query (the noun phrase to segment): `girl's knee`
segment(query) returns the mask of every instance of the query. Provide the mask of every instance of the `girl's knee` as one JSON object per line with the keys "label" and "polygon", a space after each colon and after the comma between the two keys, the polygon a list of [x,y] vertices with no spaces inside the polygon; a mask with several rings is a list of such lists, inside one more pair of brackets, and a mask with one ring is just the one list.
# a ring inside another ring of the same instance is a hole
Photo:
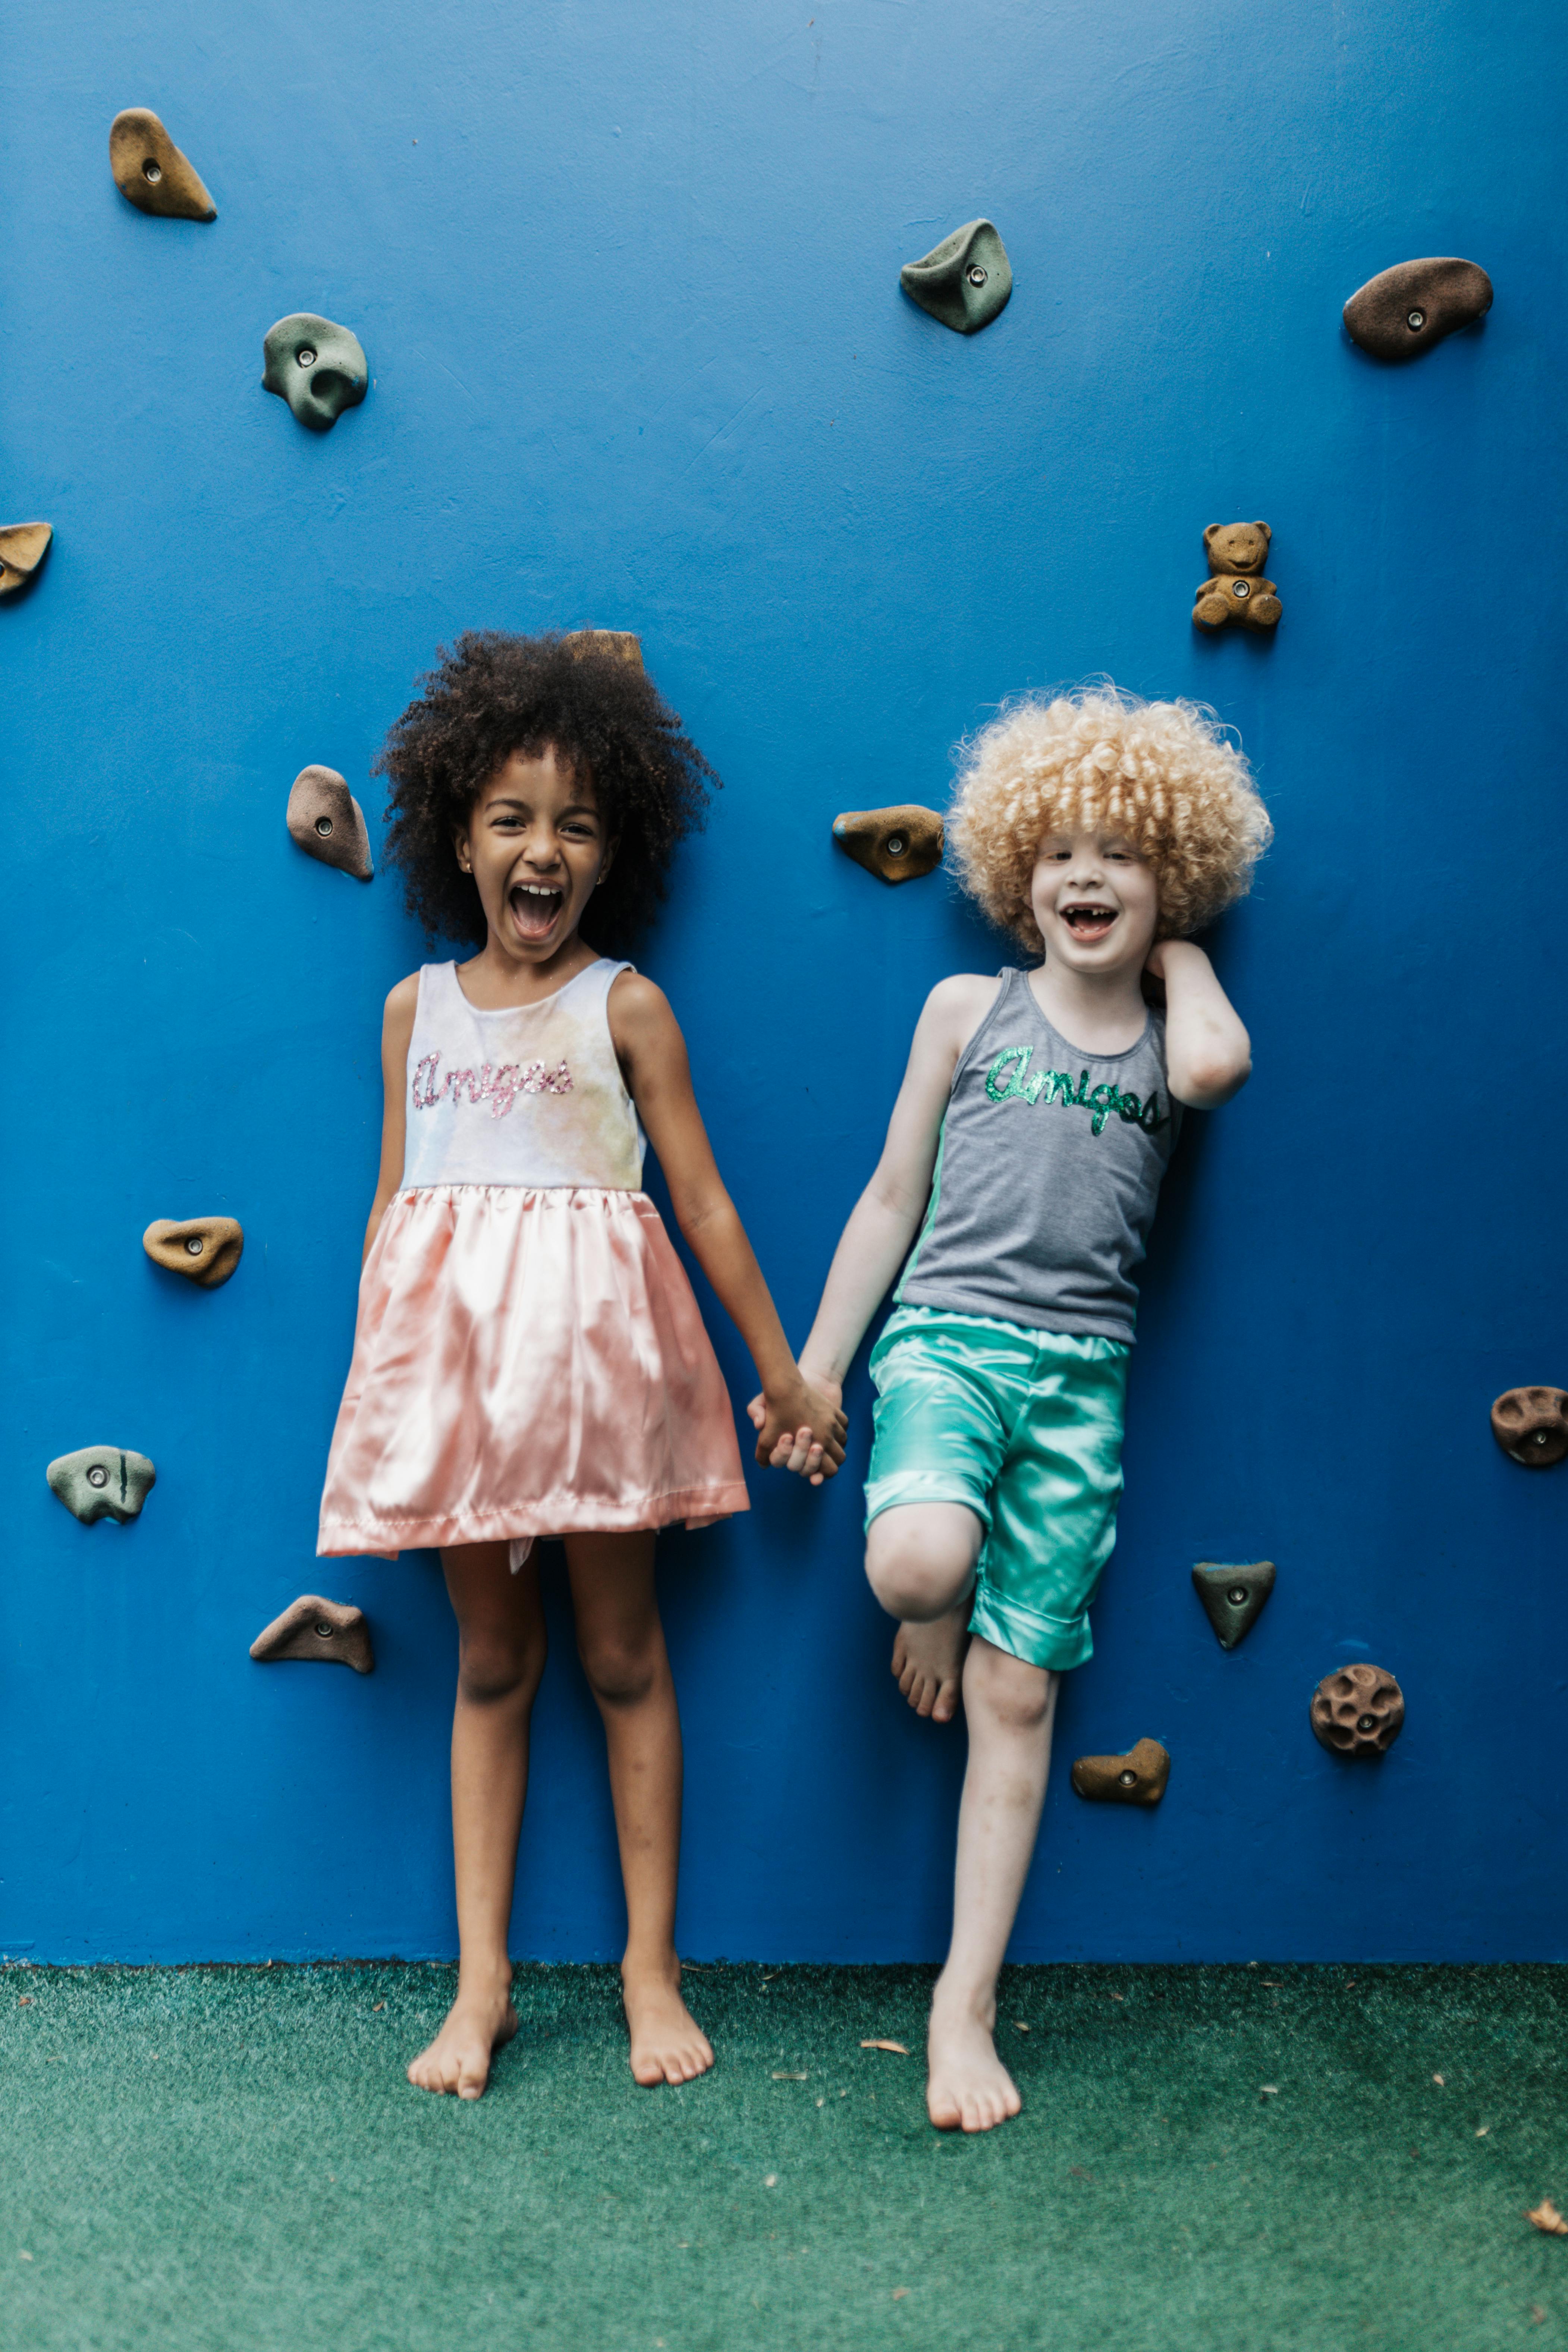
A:
{"label": "girl's knee", "polygon": [[665,1666],[663,1644],[657,1632],[640,1640],[594,1634],[579,1639],[579,1655],[595,1699],[606,1706],[635,1706],[649,1695]]}
{"label": "girl's knee", "polygon": [[542,1676],[545,1661],[545,1644],[542,1633],[518,1640],[490,1633],[466,1633],[460,1643],[458,1682],[460,1696],[469,1704],[482,1706],[499,1704],[520,1696],[531,1703]]}

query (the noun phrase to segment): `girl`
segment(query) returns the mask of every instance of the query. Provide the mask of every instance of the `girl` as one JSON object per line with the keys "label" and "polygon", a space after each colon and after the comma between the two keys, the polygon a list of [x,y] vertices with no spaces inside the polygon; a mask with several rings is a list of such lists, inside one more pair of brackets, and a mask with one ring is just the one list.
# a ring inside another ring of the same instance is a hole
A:
{"label": "girl", "polygon": [[[1207,714],[1187,703],[1145,703],[1107,685],[1009,708],[969,746],[948,832],[966,890],[1035,961],[1032,969],[948,978],[926,1000],[879,1167],[844,1231],[802,1360],[807,1378],[835,1401],[868,1324],[901,1265],[894,1307],[869,1360],[877,1399],[867,1492],[867,1577],[899,1627],[891,1666],[910,1706],[940,1723],[951,1719],[962,1687],[970,1746],[958,1827],[952,1938],[930,2015],[928,2112],[938,2127],[990,2130],[1018,2111],[1021,2099],[994,2045],[996,1983],[1031,1859],[1045,1792],[1058,1677],[1091,1654],[1088,1610],[1114,1541],[1126,1384],[1143,1249],[1184,1106],[1209,1108],[1228,1100],[1250,1074],[1250,1043],[1202,950],[1186,938],[1244,893],[1271,830],[1244,760]],[[784,1439],[772,1458],[816,1478],[809,1449]],[[1163,1017],[1145,1003],[1144,974],[1163,983]]]}
{"label": "girl", "polygon": [[641,1181],[646,1133],[658,1156],[681,1230],[746,1341],[763,1383],[759,1461],[782,1441],[825,1475],[842,1462],[843,1415],[802,1380],[742,1224],[720,1181],[692,1092],[684,1039],[659,989],[581,938],[617,944],[654,911],[676,844],[701,817],[710,769],[635,660],[563,638],[464,635],[393,729],[379,767],[391,777],[389,849],[427,932],[482,942],[471,961],[424,966],[388,996],[382,1045],[385,1100],[381,1173],[366,1234],[354,1350],[328,1465],[318,1551],[331,1557],[438,1547],[460,1637],[451,1771],[460,1963],[458,1996],[437,2039],[407,2069],[416,2086],[479,2098],[494,2049],[515,2031],[507,1936],[527,1774],[530,1713],[546,1655],[533,1539],[563,1536],[579,1650],[604,1720],[627,1912],[622,1975],[633,2075],[643,2084],[689,2080],[712,2064],[712,2049],[684,2005],[673,1938],[682,1779],[679,1721],[655,1593],[655,1529],[679,1519],[697,1528],[749,1507],[726,1391],[689,1286]]}

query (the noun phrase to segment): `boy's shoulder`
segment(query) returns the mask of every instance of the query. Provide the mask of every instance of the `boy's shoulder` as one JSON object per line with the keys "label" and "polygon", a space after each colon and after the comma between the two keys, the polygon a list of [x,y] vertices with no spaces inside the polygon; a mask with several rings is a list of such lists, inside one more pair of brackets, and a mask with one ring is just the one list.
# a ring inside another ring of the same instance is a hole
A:
{"label": "boy's shoulder", "polygon": [[1004,983],[1005,975],[962,973],[951,975],[935,984],[929,992],[922,1012],[922,1022],[943,1027],[955,1024],[969,1033],[992,1007]]}

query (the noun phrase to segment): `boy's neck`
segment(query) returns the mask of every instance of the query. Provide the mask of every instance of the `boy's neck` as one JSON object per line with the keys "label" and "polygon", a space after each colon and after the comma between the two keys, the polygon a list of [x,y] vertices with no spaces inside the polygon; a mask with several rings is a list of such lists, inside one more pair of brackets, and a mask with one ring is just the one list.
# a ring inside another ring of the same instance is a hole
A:
{"label": "boy's neck", "polygon": [[1088,1050],[1120,1052],[1137,1043],[1146,1025],[1149,1012],[1141,987],[1142,963],[1105,972],[1082,973],[1048,956],[1044,963],[1027,975],[1027,984],[1041,1012],[1068,1042]]}

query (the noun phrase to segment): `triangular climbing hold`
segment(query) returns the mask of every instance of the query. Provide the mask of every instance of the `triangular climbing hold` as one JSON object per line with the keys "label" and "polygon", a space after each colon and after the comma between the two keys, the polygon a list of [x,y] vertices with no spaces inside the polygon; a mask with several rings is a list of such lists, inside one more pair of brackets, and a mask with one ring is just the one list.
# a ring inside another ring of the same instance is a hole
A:
{"label": "triangular climbing hold", "polygon": [[900,271],[901,288],[919,307],[957,332],[971,336],[990,323],[1006,305],[1012,289],[1012,270],[1000,236],[990,220],[980,218],[965,224],[919,260],[905,265]]}
{"label": "triangular climbing hold", "polygon": [[252,1659],[264,1663],[292,1661],[342,1663],[363,1675],[374,1671],[374,1661],[368,1624],[362,1610],[351,1604],[340,1604],[315,1595],[302,1595],[262,1631],[249,1647]]}
{"label": "triangular climbing hold", "polygon": [[1192,1570],[1194,1586],[1222,1648],[1234,1650],[1258,1620],[1275,1585],[1276,1566],[1268,1560],[1241,1564],[1199,1562]]}
{"label": "triangular climbing hold", "polygon": [[0,595],[15,593],[31,579],[52,540],[52,526],[42,521],[0,527]]}

